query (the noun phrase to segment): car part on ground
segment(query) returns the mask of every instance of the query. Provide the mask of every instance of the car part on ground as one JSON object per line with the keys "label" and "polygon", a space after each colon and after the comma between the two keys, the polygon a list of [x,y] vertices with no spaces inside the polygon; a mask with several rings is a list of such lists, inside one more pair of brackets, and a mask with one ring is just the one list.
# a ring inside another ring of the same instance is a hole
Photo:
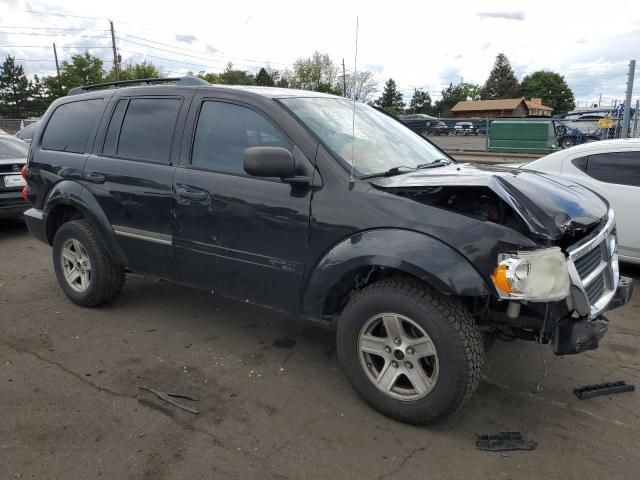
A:
{"label": "car part on ground", "polygon": [[633,392],[636,386],[627,384],[625,381],[614,381],[616,382],[611,382],[586,386],[574,389],[575,395],[581,400],[583,400],[599,396],[629,392]]}
{"label": "car part on ground", "polygon": [[489,451],[503,451],[526,450],[534,450],[537,446],[537,442],[529,440],[525,440],[520,432],[501,432],[497,434],[483,435],[478,435],[476,442],[476,448],[480,450]]}

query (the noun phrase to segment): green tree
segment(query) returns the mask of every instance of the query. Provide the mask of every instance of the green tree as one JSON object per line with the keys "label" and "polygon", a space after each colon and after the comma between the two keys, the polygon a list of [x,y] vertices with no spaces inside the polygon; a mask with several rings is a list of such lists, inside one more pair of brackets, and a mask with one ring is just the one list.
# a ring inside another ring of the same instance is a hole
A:
{"label": "green tree", "polygon": [[47,93],[45,85],[40,79],[38,75],[34,75],[34,79],[31,83],[31,87],[29,107],[30,116],[38,117],[43,115],[50,103],[47,97]]}
{"label": "green tree", "polygon": [[256,85],[256,80],[254,75],[242,70],[234,69],[233,65],[230,61],[226,67],[224,72],[220,76],[221,83],[225,84],[234,85]]}
{"label": "green tree", "polygon": [[212,84],[221,84],[222,82],[221,77],[220,79],[220,74],[212,72],[208,72],[200,71],[197,75],[197,77],[201,78],[208,82]]}
{"label": "green tree", "polygon": [[[160,70],[151,62],[143,61],[144,62],[133,64],[125,64],[120,66],[119,79],[122,80],[133,80],[149,78],[162,78],[163,76]],[[112,68],[108,75],[104,79],[104,81],[115,81],[116,77],[114,69]]]}
{"label": "green tree", "polygon": [[421,89],[416,89],[410,101],[408,111],[411,113],[417,113],[430,114],[432,111],[432,100],[428,92],[426,92]]}
{"label": "green tree", "polygon": [[403,111],[405,104],[401,93],[397,90],[397,86],[395,82],[391,77],[385,84],[383,91],[380,97],[374,101],[374,105],[383,109],[389,113],[397,116]]}
{"label": "green tree", "polygon": [[46,77],[43,81],[46,88],[49,102],[67,94],[70,89],[79,86],[96,84],[104,82],[105,76],[102,60],[86,51],[84,54],[73,55],[70,61],[63,61],[61,67],[59,76]]}
{"label": "green tree", "polygon": [[518,98],[522,96],[520,85],[507,57],[501,52],[496,58],[495,62],[490,74],[483,87],[482,92],[482,99]]}
{"label": "green tree", "polygon": [[256,84],[260,86],[274,86],[274,80],[271,74],[263,67],[261,67],[256,77]]}
{"label": "green tree", "polygon": [[536,98],[542,99],[543,104],[553,108],[555,113],[565,113],[574,109],[575,105],[574,94],[562,75],[551,71],[538,71],[524,77],[521,85],[522,89],[522,93],[527,99]]}
{"label": "green tree", "polygon": [[337,82],[338,69],[330,58],[328,54],[322,54],[318,52],[314,52],[312,56],[308,58],[298,58],[294,64],[292,74],[288,82],[291,87],[300,89],[317,91],[342,95],[342,88]]}
{"label": "green tree", "polygon": [[26,76],[22,66],[15,63],[15,57],[8,55],[0,68],[0,116],[14,118],[27,118],[30,113],[31,85]]}
{"label": "green tree", "polygon": [[446,117],[450,115],[450,111],[459,101],[472,100],[478,100],[480,96],[481,87],[477,85],[468,83],[461,83],[455,85],[451,84],[445,89],[441,90],[441,98],[435,102],[433,113]]}

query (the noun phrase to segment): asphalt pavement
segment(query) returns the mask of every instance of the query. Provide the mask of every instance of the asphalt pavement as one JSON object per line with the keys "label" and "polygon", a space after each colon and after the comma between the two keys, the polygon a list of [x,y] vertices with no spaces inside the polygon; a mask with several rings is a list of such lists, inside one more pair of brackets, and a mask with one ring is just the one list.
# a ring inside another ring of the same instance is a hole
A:
{"label": "asphalt pavement", "polygon": [[[32,239],[20,222],[0,222],[0,478],[66,479],[389,479],[631,479],[640,477],[640,401],[637,392],[580,401],[572,393],[575,386],[619,380],[640,384],[640,291],[627,306],[610,313],[611,328],[600,349],[576,356],[554,357],[548,348],[525,342],[497,343],[487,355],[483,381],[469,404],[456,416],[433,427],[413,427],[390,420],[370,409],[355,394],[338,364],[332,332],[282,315],[153,278],[129,274],[123,294],[112,305],[88,310],[71,304],[58,288],[53,272],[50,248]],[[477,451],[473,445],[477,434],[520,430],[526,438],[539,442],[536,450],[501,453]],[[198,401],[179,400],[200,411],[196,415],[167,404],[139,386],[192,396]]]}

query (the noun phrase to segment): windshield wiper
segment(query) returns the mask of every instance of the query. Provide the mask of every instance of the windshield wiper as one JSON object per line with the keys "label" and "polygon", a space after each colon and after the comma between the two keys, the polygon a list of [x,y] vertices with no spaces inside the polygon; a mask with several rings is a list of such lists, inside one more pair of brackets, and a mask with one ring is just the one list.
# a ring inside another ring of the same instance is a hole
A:
{"label": "windshield wiper", "polygon": [[370,174],[360,177],[362,179],[366,179],[384,176],[391,176],[398,175],[405,172],[401,170],[408,170],[413,171],[417,170],[417,167],[403,166],[397,166],[389,169],[385,171],[376,173]]}
{"label": "windshield wiper", "polygon": [[422,169],[433,168],[447,165],[452,164],[450,160],[443,158],[439,158],[441,159],[437,159],[430,163],[418,165],[416,169]]}
{"label": "windshield wiper", "polygon": [[433,168],[448,165],[452,162],[449,159],[441,158],[429,163],[417,165],[416,167],[406,166],[399,166],[393,167],[385,171],[367,175],[360,177],[362,179],[367,179],[385,176],[393,176],[405,173],[404,170],[415,171],[421,169]]}

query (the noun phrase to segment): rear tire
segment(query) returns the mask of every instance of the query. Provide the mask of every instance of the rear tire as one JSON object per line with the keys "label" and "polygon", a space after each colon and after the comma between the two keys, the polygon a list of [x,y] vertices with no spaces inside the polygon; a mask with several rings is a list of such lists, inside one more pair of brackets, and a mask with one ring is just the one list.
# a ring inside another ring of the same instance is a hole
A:
{"label": "rear tire", "polygon": [[75,220],[63,224],[56,233],[53,244],[53,260],[55,273],[61,288],[70,300],[83,307],[93,307],[108,303],[117,297],[122,290],[125,282],[125,269],[113,261],[109,255],[91,223],[85,220]]}
{"label": "rear tire", "polygon": [[[355,294],[345,308],[339,321],[337,335],[337,348],[340,361],[355,390],[370,405],[385,415],[404,422],[415,424],[427,424],[443,419],[457,411],[471,396],[479,383],[484,357],[483,339],[473,319],[463,305],[456,299],[442,295],[417,280],[399,277],[378,281]],[[387,332],[387,320],[392,326],[394,317],[399,320],[400,339]],[[430,347],[418,347],[430,343]],[[430,387],[420,389],[421,384]]]}

